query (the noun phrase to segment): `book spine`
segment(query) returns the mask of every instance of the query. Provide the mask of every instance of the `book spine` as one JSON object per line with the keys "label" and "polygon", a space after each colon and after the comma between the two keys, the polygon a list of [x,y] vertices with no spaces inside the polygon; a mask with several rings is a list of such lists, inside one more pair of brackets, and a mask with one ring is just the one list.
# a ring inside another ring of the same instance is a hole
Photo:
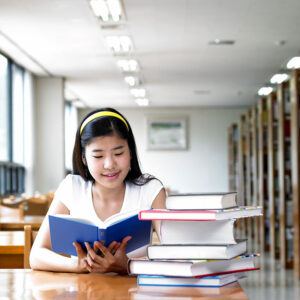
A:
{"label": "book spine", "polygon": [[103,241],[105,245],[106,239],[106,229],[103,229],[99,228],[98,231],[98,241]]}

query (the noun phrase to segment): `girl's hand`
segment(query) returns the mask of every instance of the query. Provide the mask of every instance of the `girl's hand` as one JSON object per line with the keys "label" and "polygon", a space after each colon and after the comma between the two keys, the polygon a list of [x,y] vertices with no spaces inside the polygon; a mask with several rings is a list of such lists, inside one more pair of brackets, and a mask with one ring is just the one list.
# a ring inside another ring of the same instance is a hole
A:
{"label": "girl's hand", "polygon": [[[128,258],[126,254],[126,247],[128,242],[132,237],[128,236],[123,239],[121,243],[113,242],[106,248],[102,242],[96,241],[93,248],[87,242],[85,243],[87,250],[87,264],[88,264],[87,268],[89,272],[98,273],[116,272],[119,273],[127,274],[127,264]],[[102,255],[96,255],[99,250],[101,251]]]}
{"label": "girl's hand", "polygon": [[86,253],[83,249],[79,243],[75,242],[74,241],[73,245],[76,249],[77,254],[78,258],[77,272],[79,273],[88,272],[87,254]]}

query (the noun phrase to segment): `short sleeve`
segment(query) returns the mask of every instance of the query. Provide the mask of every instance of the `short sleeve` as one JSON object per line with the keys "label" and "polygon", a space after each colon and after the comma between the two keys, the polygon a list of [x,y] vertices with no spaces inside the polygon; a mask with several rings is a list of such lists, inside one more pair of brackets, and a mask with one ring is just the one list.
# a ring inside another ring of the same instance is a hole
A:
{"label": "short sleeve", "polygon": [[142,192],[143,196],[143,205],[148,208],[151,208],[153,202],[161,190],[162,189],[164,188],[162,184],[159,180],[155,179],[153,179],[143,186],[144,191]]}
{"label": "short sleeve", "polygon": [[54,201],[59,201],[65,205],[70,211],[71,209],[72,200],[71,202],[70,200],[72,199],[73,191],[73,176],[71,175],[67,175],[65,179],[60,183],[55,193]]}

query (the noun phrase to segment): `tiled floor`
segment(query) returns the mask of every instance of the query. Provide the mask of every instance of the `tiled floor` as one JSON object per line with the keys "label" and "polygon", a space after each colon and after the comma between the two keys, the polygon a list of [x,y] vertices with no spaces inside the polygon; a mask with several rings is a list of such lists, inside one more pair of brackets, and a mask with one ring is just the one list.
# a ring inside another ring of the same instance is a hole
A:
{"label": "tiled floor", "polygon": [[300,280],[294,277],[293,270],[281,268],[279,261],[271,260],[268,254],[261,254],[259,261],[261,269],[260,271],[248,272],[248,277],[245,279],[239,281],[244,290],[248,296],[252,300],[275,300],[273,299],[283,300],[287,299],[292,300],[300,300]]}

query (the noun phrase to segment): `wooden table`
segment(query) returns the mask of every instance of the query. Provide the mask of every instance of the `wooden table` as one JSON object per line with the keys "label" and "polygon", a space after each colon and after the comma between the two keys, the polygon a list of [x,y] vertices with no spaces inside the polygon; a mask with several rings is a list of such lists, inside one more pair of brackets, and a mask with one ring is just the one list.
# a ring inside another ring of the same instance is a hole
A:
{"label": "wooden table", "polygon": [[75,299],[103,299],[107,300],[116,299],[149,299],[153,300],[158,299],[217,299],[249,299],[237,282],[215,290],[215,288],[173,288],[172,291],[160,291],[152,286],[148,292],[138,290],[136,277],[113,275],[87,274],[58,273],[27,270],[18,270],[0,270],[0,280],[1,284],[0,295],[1,299]]}
{"label": "wooden table", "polygon": [[7,268],[24,268],[24,232],[20,231],[0,231],[0,269]]}
{"label": "wooden table", "polygon": [[34,230],[38,230],[40,227],[44,218],[44,216],[26,216],[22,218],[21,218],[17,216],[2,216],[4,217],[0,217],[0,230],[6,230],[4,231],[15,230],[13,231],[20,230],[24,230],[24,226],[27,225],[31,225],[33,231]]}

